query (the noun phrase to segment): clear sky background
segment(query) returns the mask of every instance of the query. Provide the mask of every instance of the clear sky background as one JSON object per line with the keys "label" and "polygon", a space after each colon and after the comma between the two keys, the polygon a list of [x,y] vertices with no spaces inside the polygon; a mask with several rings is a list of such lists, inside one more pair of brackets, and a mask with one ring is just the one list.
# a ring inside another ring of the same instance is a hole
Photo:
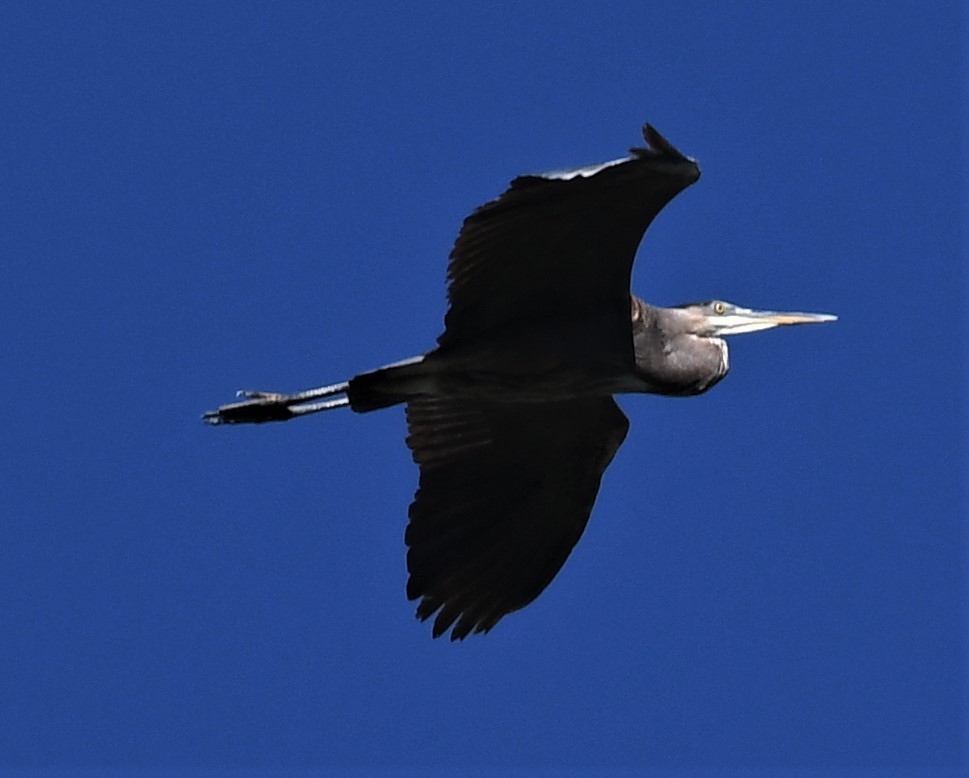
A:
{"label": "clear sky background", "polygon": [[[4,3],[0,23],[0,767],[215,767],[650,768],[658,775],[775,774],[958,775],[967,766],[966,531],[965,27],[958,2],[599,2],[467,4]],[[622,397],[631,432],[608,472],[586,534],[545,595],[483,637],[435,642],[406,599],[403,533],[416,478],[400,409],[364,416],[340,412],[276,426],[210,429],[198,417],[244,388],[293,390],[328,382],[431,348],[442,326],[446,256],[463,217],[518,174],[613,159],[640,142],[644,120],[701,163],[704,178],[667,208],[648,233],[634,273],[634,290],[659,305],[719,297],[752,307],[835,312],[839,323],[733,338],[730,377],[702,398]]]}

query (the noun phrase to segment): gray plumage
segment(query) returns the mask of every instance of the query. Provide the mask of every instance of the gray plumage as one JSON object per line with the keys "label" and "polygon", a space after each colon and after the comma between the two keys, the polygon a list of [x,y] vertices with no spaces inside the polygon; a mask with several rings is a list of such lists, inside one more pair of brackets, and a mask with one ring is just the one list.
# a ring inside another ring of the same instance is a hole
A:
{"label": "gray plumage", "polygon": [[437,348],[425,355],[359,375],[346,382],[294,394],[241,392],[246,399],[204,414],[212,425],[278,421],[343,406],[362,413],[405,402],[410,446],[421,474],[406,533],[409,598],[420,600],[416,614],[423,620],[435,615],[434,637],[451,629],[451,639],[489,630],[506,614],[525,606],[542,592],[562,566],[586,526],[604,472],[626,435],[629,424],[612,397],[620,392],[683,396],[703,393],[724,377],[730,367],[724,336],[791,324],[831,321],[836,317],[822,314],[758,312],[719,301],[665,308],[651,305],[629,294],[630,275],[637,248],[651,221],[673,197],[700,177],[699,167],[646,124],[644,148],[632,149],[628,158],[585,168],[516,178],[504,194],[473,212],[465,221],[452,250],[448,270],[450,304]]}

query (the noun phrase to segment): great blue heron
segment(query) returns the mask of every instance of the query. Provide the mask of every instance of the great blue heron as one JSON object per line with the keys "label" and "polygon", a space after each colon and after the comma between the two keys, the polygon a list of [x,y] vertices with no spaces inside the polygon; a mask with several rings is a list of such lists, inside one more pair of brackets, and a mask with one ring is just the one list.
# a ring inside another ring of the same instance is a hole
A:
{"label": "great blue heron", "polygon": [[451,630],[451,640],[490,630],[504,615],[530,604],[557,574],[586,526],[604,472],[627,434],[628,421],[612,397],[619,392],[686,396],[706,392],[728,373],[728,348],[722,337],[787,325],[833,321],[833,315],[755,311],[720,301],[661,308],[630,295],[629,284],[636,250],[650,222],[673,197],[700,177],[699,167],[647,124],[643,132],[647,147],[632,149],[629,157],[592,166],[516,178],[501,196],[477,209],[465,221],[451,253],[445,330],[432,352],[359,375],[346,382],[292,394],[240,391],[244,400],[203,415],[211,425],[279,421],[345,406],[362,413],[406,402],[407,441],[421,472],[407,527],[408,599],[420,599],[416,614],[422,621],[435,614],[433,636]]}

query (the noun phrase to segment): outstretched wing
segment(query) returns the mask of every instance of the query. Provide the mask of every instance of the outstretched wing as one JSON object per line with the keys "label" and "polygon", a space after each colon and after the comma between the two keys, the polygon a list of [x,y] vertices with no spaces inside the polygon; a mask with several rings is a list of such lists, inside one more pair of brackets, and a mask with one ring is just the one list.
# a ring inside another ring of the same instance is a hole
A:
{"label": "outstretched wing", "polygon": [[448,270],[450,307],[445,319],[445,331],[437,341],[443,349],[504,328],[525,326],[530,321],[541,321],[564,309],[576,314],[613,311],[619,336],[628,335],[630,274],[636,251],[650,222],[673,197],[700,177],[697,163],[679,152],[648,123],[643,132],[647,147],[632,149],[628,158],[583,168],[517,177],[504,194],[474,211],[465,221],[451,253]]}
{"label": "outstretched wing", "polygon": [[463,639],[468,633],[489,631],[503,615],[526,606],[543,591],[564,563],[585,528],[599,488],[601,477],[626,435],[629,422],[610,396],[528,404],[453,400],[429,397],[412,400],[407,404],[408,444],[420,469],[419,487],[409,511],[410,522],[406,532],[409,599],[421,598],[416,614],[422,621],[439,611],[432,630],[436,638],[454,625],[450,639]]}

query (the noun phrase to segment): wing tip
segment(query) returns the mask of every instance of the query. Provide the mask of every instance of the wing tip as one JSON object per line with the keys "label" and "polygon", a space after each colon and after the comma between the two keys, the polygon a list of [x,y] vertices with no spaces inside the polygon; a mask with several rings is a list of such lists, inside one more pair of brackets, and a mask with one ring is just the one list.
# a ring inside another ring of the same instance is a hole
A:
{"label": "wing tip", "polygon": [[646,146],[630,149],[631,154],[637,158],[661,159],[666,161],[678,163],[687,163],[695,169],[697,177],[699,176],[699,168],[695,159],[685,155],[681,152],[669,141],[651,124],[647,122],[643,127],[643,136]]}
{"label": "wing tip", "polygon": [[[516,177],[510,183],[508,191],[517,191],[554,181],[569,181],[579,179],[588,179],[610,168],[619,167],[632,160],[642,160],[670,167],[666,170],[674,168],[692,183],[700,178],[700,171],[697,161],[681,152],[650,124],[646,123],[643,127],[643,136],[646,143],[645,147],[633,147],[628,150],[632,156],[573,168],[550,170],[545,172],[524,174]],[[501,201],[500,197],[476,209],[472,216],[489,209]]]}

